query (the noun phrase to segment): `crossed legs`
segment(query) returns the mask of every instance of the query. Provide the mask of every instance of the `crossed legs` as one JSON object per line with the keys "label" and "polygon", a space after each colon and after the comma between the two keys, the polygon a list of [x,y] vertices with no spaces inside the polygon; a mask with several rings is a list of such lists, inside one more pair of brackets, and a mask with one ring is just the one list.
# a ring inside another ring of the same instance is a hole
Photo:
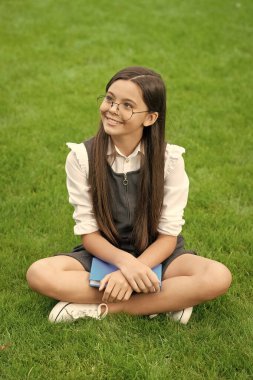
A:
{"label": "crossed legs", "polygon": [[[109,312],[114,313],[122,312],[134,315],[146,315],[180,310],[215,298],[225,293],[228,289],[231,283],[232,277],[230,271],[221,263],[202,257],[189,254],[183,254],[177,258],[169,265],[164,274],[162,284],[162,289],[159,293],[141,294],[133,294],[128,301],[108,304]],[[66,256],[55,256],[39,260],[31,265],[27,272],[27,280],[31,289],[39,293],[57,300],[76,303],[96,303],[98,304],[102,302],[102,294],[95,288],[89,287],[89,273],[85,271],[82,265],[74,258]]]}

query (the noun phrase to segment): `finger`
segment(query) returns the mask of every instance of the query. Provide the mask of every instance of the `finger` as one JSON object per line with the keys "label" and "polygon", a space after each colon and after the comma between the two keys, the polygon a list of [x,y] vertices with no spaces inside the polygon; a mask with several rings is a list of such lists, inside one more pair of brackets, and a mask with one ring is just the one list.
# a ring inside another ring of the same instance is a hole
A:
{"label": "finger", "polygon": [[154,286],[152,282],[149,277],[149,273],[146,274],[141,277],[141,279],[144,284],[146,290],[145,293],[149,293],[153,291]]}
{"label": "finger", "polygon": [[109,302],[117,302],[118,300],[119,293],[122,291],[120,287],[116,286],[118,287],[114,287],[114,288],[110,295]]}
{"label": "finger", "polygon": [[148,289],[143,280],[139,278],[138,278],[135,280],[139,288],[142,293],[148,293]]}
{"label": "finger", "polygon": [[133,290],[131,289],[129,289],[125,294],[123,301],[128,301],[130,298],[132,294]]}
{"label": "finger", "polygon": [[106,275],[100,282],[99,291],[103,290],[104,289],[106,285],[109,280],[110,276],[110,274]]}
{"label": "finger", "polygon": [[155,292],[159,292],[160,290],[160,282],[157,276],[154,272],[152,272],[149,278],[150,278],[150,279],[155,290]]}
{"label": "finger", "polygon": [[109,299],[112,291],[113,291],[113,288],[115,284],[110,284],[110,282],[109,282],[104,292],[102,299],[103,302],[108,302]]}
{"label": "finger", "polygon": [[141,291],[141,290],[138,286],[135,280],[136,279],[128,279],[128,282],[131,287],[133,290],[134,291],[137,293],[140,293]]}
{"label": "finger", "polygon": [[136,283],[134,278],[133,275],[129,276],[127,272],[123,271],[120,272],[124,275],[124,276],[128,282],[128,283],[131,287],[136,293],[140,293],[140,290],[137,284]]}
{"label": "finger", "polygon": [[126,290],[125,289],[121,289],[118,294],[115,301],[118,302],[122,301],[123,300],[126,293]]}
{"label": "finger", "polygon": [[155,293],[156,291],[153,285],[150,287],[149,286],[147,293]]}
{"label": "finger", "polygon": [[144,284],[146,289],[148,290],[148,289],[153,287],[153,284],[149,277],[149,273],[143,275],[142,274],[141,279]]}

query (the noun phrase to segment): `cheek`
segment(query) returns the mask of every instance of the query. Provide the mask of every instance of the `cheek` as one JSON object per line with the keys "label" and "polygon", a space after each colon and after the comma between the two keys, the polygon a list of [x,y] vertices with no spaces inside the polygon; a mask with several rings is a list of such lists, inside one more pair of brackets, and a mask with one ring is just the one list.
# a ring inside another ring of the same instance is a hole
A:
{"label": "cheek", "polygon": [[104,105],[101,105],[99,109],[99,110],[101,113],[105,113],[108,109],[108,107]]}
{"label": "cheek", "polygon": [[125,123],[126,127],[127,127],[132,130],[135,130],[140,128],[143,127],[142,121],[138,120],[130,120],[126,122]]}

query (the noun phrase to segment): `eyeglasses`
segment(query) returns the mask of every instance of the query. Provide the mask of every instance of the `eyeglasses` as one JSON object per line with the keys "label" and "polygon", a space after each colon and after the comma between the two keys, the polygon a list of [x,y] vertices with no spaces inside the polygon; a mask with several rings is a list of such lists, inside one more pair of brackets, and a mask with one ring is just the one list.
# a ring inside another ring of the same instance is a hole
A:
{"label": "eyeglasses", "polygon": [[147,110],[145,111],[134,111],[133,106],[128,102],[118,103],[114,102],[112,97],[109,95],[102,95],[97,98],[97,103],[100,108],[101,106],[105,107],[105,110],[111,108],[115,105],[117,106],[116,108],[123,121],[127,121],[131,119],[131,117],[135,114],[149,112],[151,112]]}

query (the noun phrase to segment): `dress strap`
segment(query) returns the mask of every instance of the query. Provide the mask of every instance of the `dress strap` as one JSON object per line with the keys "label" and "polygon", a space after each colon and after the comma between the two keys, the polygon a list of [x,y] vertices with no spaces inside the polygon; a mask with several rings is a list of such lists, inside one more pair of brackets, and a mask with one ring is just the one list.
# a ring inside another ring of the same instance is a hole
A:
{"label": "dress strap", "polygon": [[93,138],[83,141],[83,143],[85,146],[87,152],[88,158],[90,161],[92,151],[92,147],[95,137],[91,137]]}

